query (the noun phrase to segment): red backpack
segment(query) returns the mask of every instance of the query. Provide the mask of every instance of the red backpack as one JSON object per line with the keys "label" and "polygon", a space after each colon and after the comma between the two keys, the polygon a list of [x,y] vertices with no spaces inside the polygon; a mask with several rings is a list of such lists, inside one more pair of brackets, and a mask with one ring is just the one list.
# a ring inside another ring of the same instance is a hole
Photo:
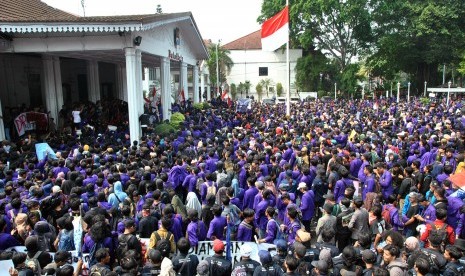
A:
{"label": "red backpack", "polygon": [[391,226],[391,220],[390,211],[391,211],[393,207],[388,205],[384,205],[386,206],[383,206],[382,215],[383,218],[386,223],[386,227],[387,225]]}

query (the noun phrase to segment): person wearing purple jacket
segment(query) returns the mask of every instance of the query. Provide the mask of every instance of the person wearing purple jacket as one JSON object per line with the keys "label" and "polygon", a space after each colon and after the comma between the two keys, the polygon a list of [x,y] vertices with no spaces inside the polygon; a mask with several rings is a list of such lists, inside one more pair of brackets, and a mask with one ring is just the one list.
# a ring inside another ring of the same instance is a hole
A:
{"label": "person wearing purple jacket", "polygon": [[315,212],[314,193],[313,191],[308,189],[308,188],[304,182],[300,182],[298,186],[298,190],[303,194],[301,198],[300,204],[300,208],[302,216],[302,223],[307,231],[310,232],[310,224],[311,220],[313,217]]}
{"label": "person wearing purple jacket", "polygon": [[292,208],[288,208],[287,217],[288,219],[288,223],[280,225],[281,229],[287,233],[287,240],[288,244],[293,244],[295,241],[296,235],[298,230],[301,229],[301,224],[299,220],[298,219],[298,213],[297,208],[291,207]]}
{"label": "person wearing purple jacket", "polygon": [[266,227],[265,236],[261,239],[258,240],[258,243],[273,243],[277,237],[278,235],[279,227],[278,223],[274,218],[275,213],[275,209],[272,207],[267,207],[266,211],[265,213],[268,221],[266,225]]}
{"label": "person wearing purple jacket", "polygon": [[259,202],[254,210],[256,210],[255,215],[255,222],[257,223],[259,231],[259,238],[263,238],[265,235],[268,220],[265,213],[267,208],[271,205],[269,201],[271,197],[272,193],[270,190],[267,189],[263,191],[263,192],[261,201]]}
{"label": "person wearing purple jacket", "polygon": [[256,229],[254,223],[255,216],[255,212],[253,209],[247,208],[243,211],[243,217],[244,217],[243,221],[239,224],[236,239],[238,241],[250,242],[253,241],[254,230]]}
{"label": "person wearing purple jacket", "polygon": [[255,187],[256,183],[256,178],[254,177],[251,177],[247,178],[248,189],[245,192],[243,202],[242,210],[245,210],[243,209],[248,208],[253,209],[253,205],[255,196],[258,194],[258,189]]}
{"label": "person wearing purple jacket", "polygon": [[214,190],[214,195],[218,191],[218,187],[216,182],[213,181],[213,174],[207,174],[206,177],[206,182],[202,183],[200,193],[201,200],[203,205],[204,205],[207,203],[206,199],[208,192],[209,188],[210,190]]}
{"label": "person wearing purple jacket", "polygon": [[215,204],[212,208],[212,210],[214,217],[212,221],[210,223],[206,238],[210,240],[218,239],[223,240],[224,238],[224,232],[227,225],[227,221],[226,218],[221,216],[222,211],[222,207],[219,205]]}
{"label": "person wearing purple jacket", "polygon": [[383,212],[384,214],[384,210],[388,210],[389,212],[390,223],[394,231],[397,231],[405,226],[401,219],[397,208],[397,198],[395,194],[392,194],[388,196],[387,200],[388,204],[383,206]]}
{"label": "person wearing purple jacket", "polygon": [[295,195],[292,193],[288,193],[287,191],[288,185],[280,187],[280,190],[279,190],[281,194],[278,196],[276,205],[278,212],[278,221],[280,222],[284,222],[286,216],[287,206],[295,201]]}
{"label": "person wearing purple jacket", "polygon": [[196,247],[197,246],[199,241],[203,241],[207,238],[206,237],[207,230],[205,225],[204,222],[198,219],[198,211],[194,209],[189,209],[188,212],[188,217],[190,221],[190,222],[187,227],[187,237],[192,247]]}
{"label": "person wearing purple jacket", "polygon": [[376,183],[373,174],[373,167],[369,165],[368,165],[364,167],[364,172],[366,176],[364,184],[363,183],[362,199],[365,200],[367,193],[374,192],[375,192],[376,187]]}
{"label": "person wearing purple jacket", "polygon": [[419,215],[418,213],[415,217],[418,221],[419,221],[425,224],[433,224],[436,219],[436,209],[432,203],[431,205],[429,201],[426,197],[422,195],[418,197],[418,201],[422,208]]}
{"label": "person wearing purple jacket", "polygon": [[349,174],[349,171],[345,169],[345,170],[340,171],[342,178],[337,181],[336,182],[334,189],[334,198],[336,199],[336,203],[339,203],[340,201],[344,196],[345,189],[350,186],[353,186],[353,181],[348,178]]}
{"label": "person wearing purple jacket", "polygon": [[384,199],[386,199],[391,195],[393,194],[394,189],[392,185],[392,177],[391,173],[387,170],[386,171],[386,166],[384,163],[380,162],[376,165],[377,169],[375,170],[374,171],[379,180],[379,183],[381,187],[382,191],[382,195]]}
{"label": "person wearing purple jacket", "polygon": [[358,178],[360,182],[361,185],[363,186],[366,176],[364,173],[364,168],[370,164],[368,160],[370,160],[371,156],[369,153],[365,153],[367,154],[363,154],[361,158],[362,162],[362,163],[358,172]]}
{"label": "person wearing purple jacket", "polygon": [[350,155],[350,167],[349,171],[350,173],[353,177],[357,177],[358,175],[358,173],[362,165],[362,160],[356,157],[356,153],[355,152],[351,152]]}

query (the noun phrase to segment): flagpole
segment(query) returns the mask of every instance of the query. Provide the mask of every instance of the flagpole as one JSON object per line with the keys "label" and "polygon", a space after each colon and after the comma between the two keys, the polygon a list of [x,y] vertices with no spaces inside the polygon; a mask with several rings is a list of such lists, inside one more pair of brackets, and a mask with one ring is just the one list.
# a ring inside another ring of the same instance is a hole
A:
{"label": "flagpole", "polygon": [[[290,42],[289,37],[289,31],[286,45],[286,70],[287,86],[286,105],[286,115],[289,116],[290,116],[290,72],[289,53],[289,47]],[[289,0],[286,0],[286,5],[288,8],[288,12],[289,10]],[[290,25],[289,23],[288,26]]]}

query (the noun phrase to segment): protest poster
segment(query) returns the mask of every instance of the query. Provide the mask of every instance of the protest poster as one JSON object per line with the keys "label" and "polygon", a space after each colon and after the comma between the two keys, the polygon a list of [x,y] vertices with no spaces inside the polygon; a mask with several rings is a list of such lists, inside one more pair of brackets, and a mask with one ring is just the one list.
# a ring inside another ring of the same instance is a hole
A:
{"label": "protest poster", "polygon": [[38,159],[38,160],[42,160],[48,155],[49,158],[52,159],[57,159],[56,155],[52,148],[47,144],[49,143],[37,143],[36,145],[35,143],[36,155]]}
{"label": "protest poster", "polygon": [[35,130],[41,133],[45,133],[48,129],[48,118],[47,114],[38,112],[23,112],[17,116],[14,120],[15,127],[19,136],[25,135],[26,131],[30,131]]}

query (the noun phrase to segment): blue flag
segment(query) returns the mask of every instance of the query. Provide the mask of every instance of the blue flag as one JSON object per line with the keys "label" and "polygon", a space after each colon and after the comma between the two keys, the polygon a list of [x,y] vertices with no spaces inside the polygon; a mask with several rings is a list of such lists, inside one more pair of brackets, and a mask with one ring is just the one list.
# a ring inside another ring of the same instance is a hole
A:
{"label": "blue flag", "polygon": [[231,229],[229,223],[227,224],[226,241],[226,259],[230,261],[232,261],[231,250]]}

